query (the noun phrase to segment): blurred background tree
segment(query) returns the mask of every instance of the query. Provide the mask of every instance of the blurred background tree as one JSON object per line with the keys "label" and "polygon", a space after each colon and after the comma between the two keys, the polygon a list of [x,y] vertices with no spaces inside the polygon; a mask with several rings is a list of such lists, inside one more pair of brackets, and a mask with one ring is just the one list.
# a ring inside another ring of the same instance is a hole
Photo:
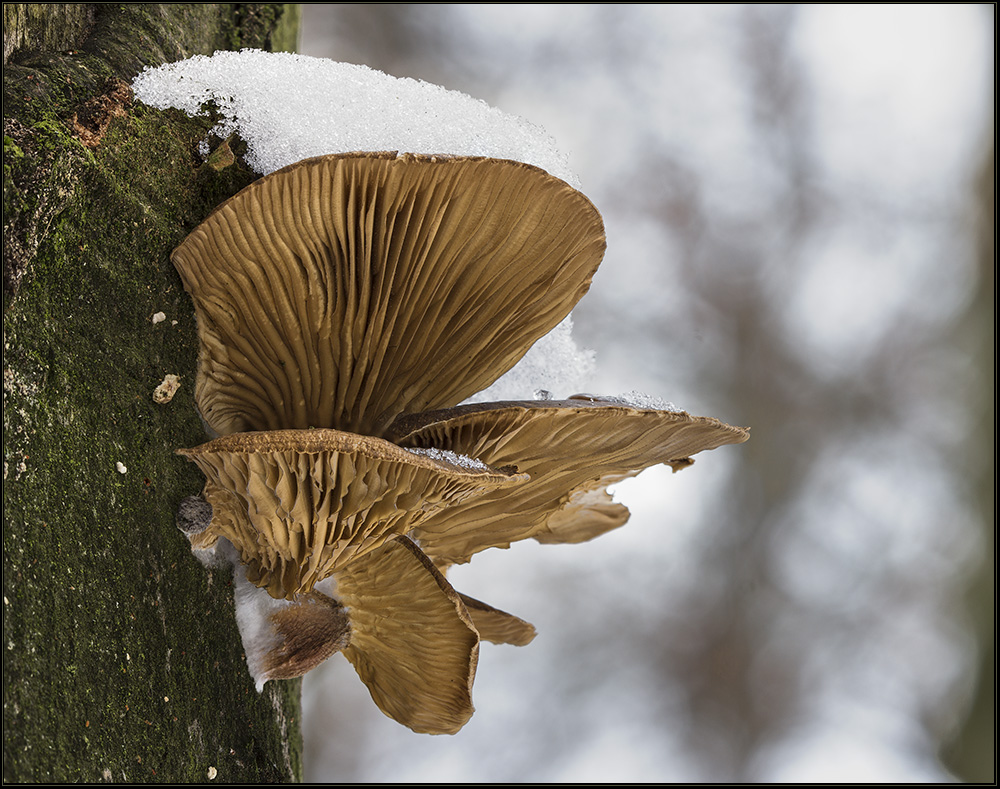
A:
{"label": "blurred background tree", "polygon": [[[482,555],[454,575],[463,588],[537,623],[541,635],[526,651],[484,647],[477,687],[478,716],[454,739],[430,740],[397,730],[370,708],[341,660],[305,680],[309,776],[316,780],[937,780],[949,777],[937,754],[957,733],[972,697],[989,701],[993,686],[979,686],[967,594],[975,571],[992,580],[994,441],[992,202],[977,207],[971,195],[992,201],[992,163],[972,186],[992,102],[992,12],[961,5],[902,16],[889,10],[775,6],[665,7],[653,5],[513,6],[316,4],[305,6],[301,51],[446,85],[541,124],[567,149],[587,193],[606,217],[610,250],[592,289],[575,313],[577,341],[598,351],[597,391],[645,390],[694,412],[753,427],[750,443],[710,454],[675,479],[655,470],[621,488],[635,515],[630,525],[587,546],[519,546]],[[955,746],[950,766],[965,778],[992,780],[994,736],[976,723],[984,742]],[[974,587],[983,643],[992,644],[992,582]],[[984,650],[979,672],[992,678],[992,650]]]}

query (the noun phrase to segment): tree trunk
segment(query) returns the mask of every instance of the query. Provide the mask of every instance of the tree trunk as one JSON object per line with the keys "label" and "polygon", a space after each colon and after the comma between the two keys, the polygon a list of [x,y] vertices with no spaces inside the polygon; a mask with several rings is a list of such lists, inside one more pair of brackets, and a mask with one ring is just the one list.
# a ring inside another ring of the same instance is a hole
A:
{"label": "tree trunk", "polygon": [[[276,37],[295,15],[280,4],[4,4],[4,351],[3,778],[8,782],[176,781],[277,782],[301,777],[300,682],[272,682],[258,695],[248,674],[235,621],[229,570],[206,571],[193,557],[174,520],[179,501],[201,489],[200,473],[173,451],[206,441],[192,398],[197,348],[193,308],[169,260],[169,252],[219,203],[255,178],[240,162],[203,164],[196,150],[210,124],[133,103],[128,85],[141,68],[223,48],[282,48]],[[153,391],[168,373],[180,376],[181,388],[169,403],[154,403]]]}

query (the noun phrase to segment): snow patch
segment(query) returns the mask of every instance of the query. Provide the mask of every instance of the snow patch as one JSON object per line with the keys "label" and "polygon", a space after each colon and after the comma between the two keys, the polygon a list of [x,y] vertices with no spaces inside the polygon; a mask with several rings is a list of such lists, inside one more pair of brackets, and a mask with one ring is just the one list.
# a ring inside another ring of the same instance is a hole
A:
{"label": "snow patch", "polygon": [[469,471],[484,472],[489,472],[493,470],[490,467],[477,459],[467,456],[458,454],[453,451],[430,447],[432,448],[408,448],[407,451],[419,455],[441,462],[447,463]]}
{"label": "snow patch", "polygon": [[466,403],[488,402],[510,400],[553,399],[553,392],[556,399],[585,388],[596,367],[594,351],[580,349],[571,336],[572,318],[568,317],[548,334],[538,340],[516,366],[498,379],[491,386],[467,399]]}
{"label": "snow patch", "polygon": [[615,404],[637,409],[665,411],[675,413],[683,413],[683,409],[679,408],[669,401],[634,390],[618,395],[597,395],[583,394],[573,395],[574,399],[588,400],[605,403]]}
{"label": "snow patch", "polygon": [[[414,79],[393,77],[367,67],[289,53],[271,53],[250,49],[237,52],[219,52],[143,70],[131,84],[136,98],[151,107],[179,109],[192,116],[208,115],[212,105],[220,118],[212,132],[222,140],[235,132],[248,144],[247,164],[262,175],[306,158],[333,153],[395,150],[414,153],[434,153],[511,159],[535,165],[576,187],[579,183],[552,137],[539,127],[460,92]],[[204,142],[200,149],[205,156],[210,148]]]}
{"label": "snow patch", "polygon": [[650,395],[634,390],[622,394],[605,398],[612,402],[616,402],[633,408],[674,412],[680,412],[684,409],[679,408],[672,403],[655,396]]}

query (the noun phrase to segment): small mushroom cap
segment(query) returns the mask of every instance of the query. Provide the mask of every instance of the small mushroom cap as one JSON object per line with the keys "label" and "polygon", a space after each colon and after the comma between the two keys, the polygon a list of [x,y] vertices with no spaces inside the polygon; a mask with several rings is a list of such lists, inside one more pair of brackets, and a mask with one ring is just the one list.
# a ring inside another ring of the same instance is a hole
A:
{"label": "small mushroom cap", "polygon": [[513,615],[463,594],[459,594],[481,639],[497,644],[509,644],[517,646],[524,646],[531,642],[537,633],[533,625]]}
{"label": "small mushroom cap", "polygon": [[606,249],[601,215],[585,196],[535,166],[504,160],[389,153],[347,153],[304,160],[258,180],[217,208],[171,255],[196,308],[200,347],[195,399],[203,418],[216,434],[294,428],[331,428],[379,436],[398,414],[452,406],[487,386],[514,365],[536,340],[556,326],[585,293]]}
{"label": "small mushroom cap", "polygon": [[425,552],[441,567],[468,561],[474,553],[489,547],[508,547],[512,542],[532,537],[541,542],[582,542],[621,525],[628,519],[628,509],[612,501],[605,488],[652,465],[666,463],[676,470],[691,464],[690,454],[747,440],[749,431],[721,423],[718,419],[691,416],[687,413],[641,408],[600,400],[571,400],[483,403],[400,417],[388,433],[400,446],[436,446],[469,455],[495,467],[511,467],[531,478],[516,490],[488,495],[447,511],[436,512],[412,532]]}
{"label": "small mushroom cap", "polygon": [[346,610],[338,600],[315,591],[299,597],[295,600],[277,600],[247,580],[244,566],[240,564],[233,546],[221,537],[219,544],[220,557],[232,563],[235,612],[249,672],[259,693],[271,679],[289,679],[301,676],[347,645],[350,637],[350,625]]}
{"label": "small mushroom cap", "polygon": [[536,634],[532,625],[479,601],[456,593],[429,559],[407,537],[395,537],[355,560],[324,585],[324,592],[314,591],[292,601],[276,600],[248,582],[241,566],[235,569],[237,615],[249,669],[260,691],[268,680],[300,677],[338,651],[344,652],[370,690],[374,700],[387,715],[416,731],[427,733],[454,733],[460,729],[473,713],[471,690],[476,668],[480,637],[499,643],[527,644]]}
{"label": "small mushroom cap", "polygon": [[349,611],[352,629],[351,642],[343,651],[367,686],[377,706],[388,716],[419,733],[457,733],[473,714],[471,692],[478,659],[479,637],[461,599],[427,557],[407,537],[395,537],[336,574],[337,595]]}
{"label": "small mushroom cap", "polygon": [[526,476],[490,469],[481,464],[449,462],[447,455],[407,451],[381,439],[332,430],[285,430],[228,435],[191,449],[177,450],[197,464],[207,477],[204,495],[213,510],[210,532],[227,538],[237,549],[253,583],[266,588],[272,596],[289,598],[310,591],[316,583],[396,535],[405,533],[439,507],[452,506],[486,491],[524,482]]}

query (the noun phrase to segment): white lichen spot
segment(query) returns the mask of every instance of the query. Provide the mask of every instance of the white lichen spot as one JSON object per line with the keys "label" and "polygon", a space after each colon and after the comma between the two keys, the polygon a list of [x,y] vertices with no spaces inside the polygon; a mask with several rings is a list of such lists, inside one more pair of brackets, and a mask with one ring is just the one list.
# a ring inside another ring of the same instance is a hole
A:
{"label": "white lichen spot", "polygon": [[160,311],[152,315],[151,321],[154,325],[166,320],[166,316],[164,312]]}
{"label": "white lichen spot", "polygon": [[119,473],[123,475],[127,473],[127,468],[122,462],[118,461],[115,465],[116,469]]}
{"label": "white lichen spot", "polygon": [[178,376],[174,374],[167,374],[163,380],[156,388],[153,393],[153,398],[154,402],[161,404],[169,403],[180,388],[180,380]]}
{"label": "white lichen spot", "polygon": [[213,766],[209,766],[207,773],[208,780],[214,780],[218,774],[217,769]]}

